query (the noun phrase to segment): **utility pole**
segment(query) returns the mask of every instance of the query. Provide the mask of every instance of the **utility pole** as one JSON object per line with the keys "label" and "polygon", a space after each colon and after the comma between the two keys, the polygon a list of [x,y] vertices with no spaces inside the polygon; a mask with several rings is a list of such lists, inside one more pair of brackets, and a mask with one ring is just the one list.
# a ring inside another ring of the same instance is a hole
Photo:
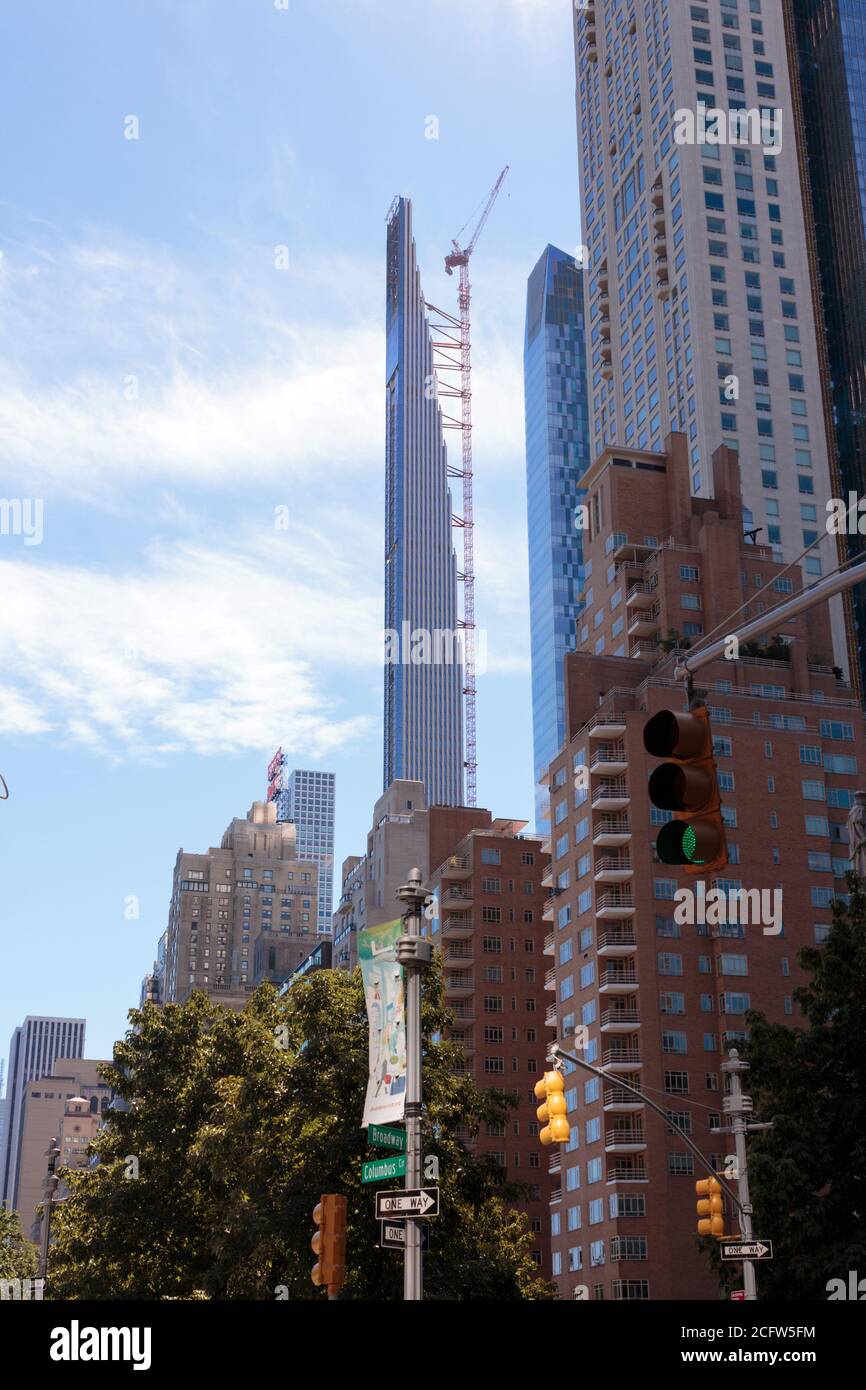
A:
{"label": "utility pole", "polygon": [[[432,963],[432,942],[421,937],[421,913],[429,895],[423,884],[418,867],[411,869],[408,882],[397,890],[396,896],[406,907],[403,919],[405,932],[397,942],[397,959],[406,973],[406,1029],[407,1063],[405,1108],[406,1156],[405,1190],[421,1188],[422,1172],[421,1125],[422,1103],[421,978],[423,971]],[[420,1228],[416,1220],[407,1216],[405,1222],[404,1301],[420,1301],[423,1296],[423,1260]]]}
{"label": "utility pole", "polygon": [[38,1268],[38,1278],[44,1282],[47,1278],[51,1217],[55,1193],[60,1180],[56,1173],[56,1161],[60,1154],[60,1150],[57,1146],[57,1137],[52,1137],[46,1155],[49,1159],[47,1175],[43,1183],[45,1194],[42,1204],[42,1223],[40,1257]]}
{"label": "utility pole", "polygon": [[[730,1050],[728,1061],[721,1064],[721,1070],[730,1076],[730,1094],[723,1098],[723,1112],[732,1119],[731,1131],[734,1136],[742,1239],[750,1243],[753,1239],[752,1216],[748,1182],[746,1134],[750,1127],[744,1118],[753,1111],[753,1100],[742,1092],[741,1074],[748,1070],[748,1064],[740,1058],[735,1048]],[[757,1297],[755,1268],[752,1260],[744,1258],[742,1262],[743,1266],[745,1297],[746,1301],[755,1301]],[[753,1128],[766,1128],[762,1125]]]}

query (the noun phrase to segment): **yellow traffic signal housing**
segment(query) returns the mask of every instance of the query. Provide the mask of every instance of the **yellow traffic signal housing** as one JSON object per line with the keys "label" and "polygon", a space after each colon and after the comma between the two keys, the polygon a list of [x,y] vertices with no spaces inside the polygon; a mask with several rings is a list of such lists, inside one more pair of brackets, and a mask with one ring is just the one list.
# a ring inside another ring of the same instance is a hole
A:
{"label": "yellow traffic signal housing", "polygon": [[312,1237],[311,1246],[318,1259],[311,1272],[311,1281],[318,1286],[326,1286],[330,1295],[338,1293],[344,1281],[345,1271],[347,1198],[337,1194],[328,1194],[321,1197],[313,1212],[313,1220],[319,1228]]}
{"label": "yellow traffic signal housing", "polygon": [[724,1238],[725,1233],[723,1189],[720,1183],[715,1177],[696,1181],[695,1188],[698,1199],[696,1206],[699,1219],[697,1224],[698,1234],[704,1237]]}
{"label": "yellow traffic signal housing", "polygon": [[559,1071],[551,1070],[534,1087],[536,1097],[543,1102],[537,1109],[537,1118],[544,1126],[540,1132],[540,1142],[544,1145],[567,1141],[571,1135],[567,1117],[567,1105],[564,1093],[564,1077]]}
{"label": "yellow traffic signal housing", "polygon": [[643,735],[645,748],[652,756],[670,759],[653,770],[648,785],[650,799],[657,807],[673,812],[673,819],[662,827],[656,841],[656,853],[662,863],[684,866],[687,874],[701,874],[727,866],[728,857],[709,716],[705,705],[686,712],[660,711],[648,720]]}

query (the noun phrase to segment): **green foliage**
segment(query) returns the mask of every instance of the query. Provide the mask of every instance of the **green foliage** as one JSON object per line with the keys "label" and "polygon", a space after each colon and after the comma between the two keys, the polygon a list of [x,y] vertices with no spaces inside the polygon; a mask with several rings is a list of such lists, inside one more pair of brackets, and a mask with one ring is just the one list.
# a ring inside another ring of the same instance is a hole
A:
{"label": "green foliage", "polygon": [[[325,970],[298,984],[281,1001],[272,987],[263,985],[242,1012],[228,1012],[199,993],[184,1005],[132,1012],[130,1030],[104,1077],[129,1104],[129,1111],[112,1111],[96,1142],[99,1165],[67,1175],[72,1194],[57,1212],[49,1292],[55,1297],[268,1299],[325,1297],[310,1281],[313,1208],[322,1192],[342,1192],[348,1197],[347,1279],[343,1298],[398,1299],[402,1293],[401,1255],[378,1249],[372,1187],[360,1184],[361,1160],[382,1155],[369,1149],[360,1123],[367,1078],[368,1033],[360,975]],[[446,1025],[439,970],[424,983],[425,1113],[424,1153],[439,1157],[442,1216],[431,1224],[430,1252],[425,1260],[426,1298],[520,1299],[553,1297],[552,1287],[536,1276],[526,1218],[507,1207],[519,1194],[495,1165],[472,1155],[457,1137],[458,1125],[475,1134],[482,1123],[503,1121],[507,1099],[451,1072],[460,1048],[434,1040]],[[130,1155],[138,1159],[138,1178],[128,1177]]]}
{"label": "green foliage", "polygon": [[23,1237],[18,1213],[10,1210],[0,1210],[0,1280],[25,1279],[36,1277],[38,1266],[38,1251],[36,1245]]}
{"label": "green foliage", "polygon": [[[829,1279],[846,1278],[850,1269],[866,1274],[866,948],[866,899],[863,882],[849,873],[850,905],[837,904],[829,937],[822,946],[803,949],[798,959],[812,977],[809,985],[794,992],[807,1026],[791,1028],[769,1022],[759,1014],[750,1015],[751,1040],[744,1052],[752,1068],[744,1077],[744,1090],[754,1098],[756,1118],[775,1122],[771,1132],[749,1136],[749,1177],[756,1235],[774,1240],[774,1260],[757,1264],[759,1298],[795,1300],[826,1299]],[[725,1267],[726,1283],[739,1271],[739,1265]]]}

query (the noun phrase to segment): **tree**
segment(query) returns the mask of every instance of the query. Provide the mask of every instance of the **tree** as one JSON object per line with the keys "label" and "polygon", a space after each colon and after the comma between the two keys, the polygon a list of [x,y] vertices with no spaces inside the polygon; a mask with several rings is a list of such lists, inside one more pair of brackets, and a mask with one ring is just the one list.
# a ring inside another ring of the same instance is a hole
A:
{"label": "tree", "polygon": [[[185,1004],[139,1010],[104,1077],[129,1104],[127,1112],[112,1110],[94,1145],[99,1165],[68,1174],[71,1194],[57,1212],[49,1292],[58,1298],[322,1298],[310,1281],[312,1210],[322,1192],[339,1191],[348,1197],[346,1298],[399,1298],[403,1284],[400,1255],[379,1249],[372,1188],[360,1183],[361,1161],[373,1156],[360,1123],[367,1078],[367,1021],[360,975],[325,970],[296,985],[281,1000],[270,985],[260,988],[241,1013],[226,1010],[198,994]],[[422,1020],[425,1043],[425,1152],[439,1159],[442,1216],[433,1224],[425,1269],[426,1298],[548,1299],[553,1288],[536,1275],[526,1219],[508,1206],[521,1194],[493,1162],[473,1156],[457,1136],[459,1125],[476,1134],[482,1123],[503,1123],[509,1104],[503,1094],[478,1090],[470,1078],[453,1073],[461,1052],[456,1045],[436,1040],[447,1023],[438,968],[426,980]]]}
{"label": "tree", "polygon": [[823,945],[800,951],[799,962],[812,974],[811,982],[793,995],[808,1026],[791,1028],[769,1022],[760,1013],[748,1016],[751,1034],[745,1053],[751,1068],[743,1080],[754,1101],[756,1117],[775,1122],[771,1132],[749,1136],[749,1177],[756,1235],[774,1239],[774,1260],[757,1264],[759,1298],[795,1300],[827,1299],[827,1282],[856,1270],[866,1276],[866,942],[866,898],[862,881],[848,874],[849,905],[837,901],[829,937]]}
{"label": "tree", "polygon": [[36,1245],[23,1237],[18,1213],[11,1210],[0,1210],[0,1280],[31,1279],[36,1277],[38,1266],[38,1253]]}

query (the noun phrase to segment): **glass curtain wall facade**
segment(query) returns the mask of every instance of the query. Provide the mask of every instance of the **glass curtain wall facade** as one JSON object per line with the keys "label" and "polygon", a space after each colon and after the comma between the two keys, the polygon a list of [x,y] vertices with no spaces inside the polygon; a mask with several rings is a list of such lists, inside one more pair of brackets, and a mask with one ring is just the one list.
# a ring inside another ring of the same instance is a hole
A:
{"label": "glass curtain wall facade", "polygon": [[[811,188],[843,498],[852,490],[860,497],[866,490],[866,224],[866,4],[861,0],[793,0]],[[859,665],[866,679],[866,585],[853,591]],[[863,556],[866,538],[857,533],[848,537],[849,553]]]}
{"label": "glass curtain wall facade", "polygon": [[[452,509],[441,411],[436,396],[432,346],[412,231],[412,201],[401,197],[394,202],[387,222],[386,371],[385,667],[384,672],[384,790],[396,779],[418,780],[425,784],[428,805],[460,805],[463,800],[463,669],[458,659],[442,660],[445,650],[455,657],[454,642],[447,639],[458,631],[456,559],[451,534]],[[437,651],[435,633],[447,634]],[[428,659],[419,659],[426,641]]]}
{"label": "glass curtain wall facade", "polygon": [[528,519],[534,772],[536,787],[536,829],[546,833],[546,790],[539,785],[539,777],[563,744],[565,731],[563,653],[575,646],[575,624],[582,605],[584,573],[578,506],[583,496],[578,482],[590,464],[589,454],[582,272],[573,257],[549,244],[528,278],[524,358],[527,502]]}

